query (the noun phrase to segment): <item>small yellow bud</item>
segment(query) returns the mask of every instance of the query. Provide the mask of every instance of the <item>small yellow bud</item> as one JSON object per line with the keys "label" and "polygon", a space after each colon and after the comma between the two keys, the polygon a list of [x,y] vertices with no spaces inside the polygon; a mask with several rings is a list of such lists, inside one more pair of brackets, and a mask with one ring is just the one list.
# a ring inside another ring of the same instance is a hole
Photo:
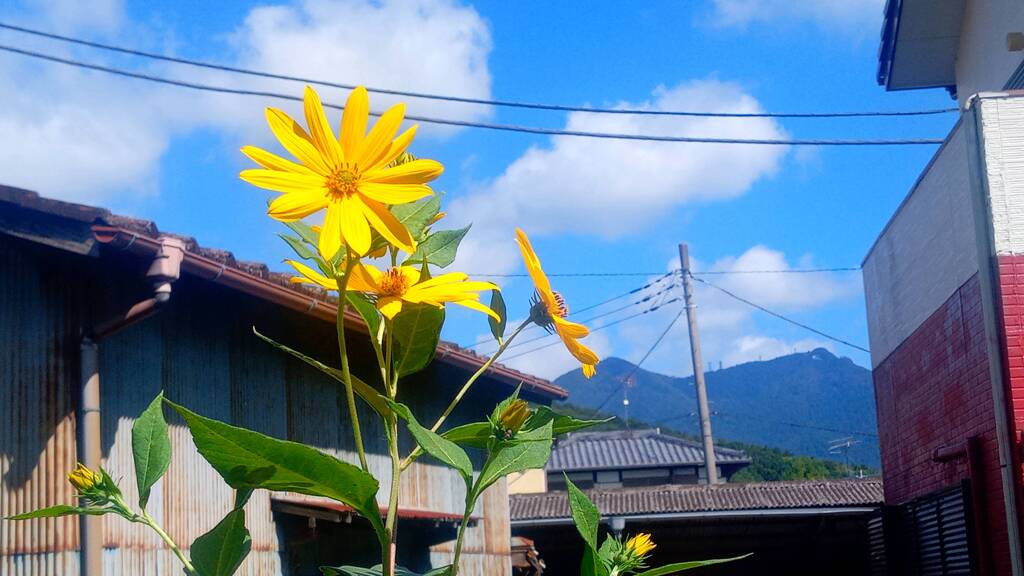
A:
{"label": "small yellow bud", "polygon": [[509,435],[513,435],[518,432],[525,422],[529,419],[532,414],[527,402],[518,398],[510,404],[499,416],[499,423],[502,429]]}
{"label": "small yellow bud", "polygon": [[445,217],[446,217],[446,212],[442,211],[439,211],[428,223],[427,225],[430,226],[436,223]]}
{"label": "small yellow bud", "polygon": [[78,463],[76,469],[72,472],[68,474],[68,482],[79,492],[84,492],[96,488],[102,481],[101,475],[93,471],[81,463]]}
{"label": "small yellow bud", "polygon": [[654,549],[657,545],[652,541],[650,533],[640,533],[628,539],[623,547],[638,559],[642,559]]}

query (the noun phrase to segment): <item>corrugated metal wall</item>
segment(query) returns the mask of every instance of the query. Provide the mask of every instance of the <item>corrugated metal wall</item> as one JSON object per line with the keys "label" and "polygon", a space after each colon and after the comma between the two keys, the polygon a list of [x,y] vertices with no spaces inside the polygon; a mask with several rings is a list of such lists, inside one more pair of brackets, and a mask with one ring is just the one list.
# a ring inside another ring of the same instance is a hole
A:
{"label": "corrugated metal wall", "polygon": [[[133,420],[162,388],[168,397],[203,414],[283,438],[305,442],[355,463],[351,433],[339,418],[336,386],[312,369],[270,348],[251,334],[253,324],[272,337],[325,359],[333,358],[333,328],[187,276],[175,284],[171,304],[161,314],[100,342],[104,466],[119,480],[129,502],[136,499],[130,437]],[[77,387],[77,297],[99,308],[117,310],[146,295],[143,282],[118,286],[97,284],[97,293],[88,293],[89,282],[73,283],[62,274],[64,263],[82,259],[0,238],[0,294],[0,398],[13,398],[0,404],[0,514],[11,515],[41,506],[72,502],[72,493],[63,477],[75,464],[74,397]],[[148,507],[177,542],[184,545],[210,529],[227,511],[233,495],[213,469],[199,456],[180,420],[169,415],[174,454],[168,475],[154,488]],[[77,574],[77,520],[63,519],[15,523],[0,521],[0,574]],[[177,561],[153,534],[110,516],[104,517],[105,575],[110,576],[177,573]],[[510,573],[507,499],[503,482],[488,493],[476,513],[483,518],[467,536],[466,574],[504,576]],[[457,473],[423,460],[408,470],[402,488],[402,507],[460,514],[465,491]],[[247,523],[253,536],[253,551],[240,574],[265,576],[288,573],[287,555],[281,553],[280,534],[267,492],[258,492],[247,505]],[[450,392],[437,393],[438,382],[457,382],[457,375],[439,366],[405,382],[405,401],[426,419],[440,412]],[[373,473],[386,480],[390,469],[382,426],[365,411],[361,419]],[[114,272],[117,279],[143,276],[136,262],[106,258],[101,267],[93,260],[83,273]],[[505,391],[492,389],[472,392],[465,404],[491,407]],[[441,564],[450,558],[450,545],[434,547],[430,557]],[[378,500],[385,505],[388,487],[384,479]],[[482,408],[457,411],[455,424],[463,413],[483,412]]]}

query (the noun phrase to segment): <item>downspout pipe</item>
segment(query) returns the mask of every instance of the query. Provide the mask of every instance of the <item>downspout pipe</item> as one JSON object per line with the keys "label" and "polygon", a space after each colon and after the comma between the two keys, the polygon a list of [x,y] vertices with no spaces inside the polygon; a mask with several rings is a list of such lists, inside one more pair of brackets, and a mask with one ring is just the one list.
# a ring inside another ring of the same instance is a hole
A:
{"label": "downspout pipe", "polygon": [[[185,251],[185,244],[179,239],[166,237],[161,239],[160,246],[146,274],[146,279],[153,285],[153,296],[131,306],[125,313],[96,324],[82,335],[80,350],[80,412],[78,416],[78,459],[92,470],[100,469],[102,456],[99,352],[99,341],[155,314],[170,300],[172,283],[180,277],[181,264]],[[80,517],[81,576],[102,576],[103,537],[101,516],[84,515]]]}

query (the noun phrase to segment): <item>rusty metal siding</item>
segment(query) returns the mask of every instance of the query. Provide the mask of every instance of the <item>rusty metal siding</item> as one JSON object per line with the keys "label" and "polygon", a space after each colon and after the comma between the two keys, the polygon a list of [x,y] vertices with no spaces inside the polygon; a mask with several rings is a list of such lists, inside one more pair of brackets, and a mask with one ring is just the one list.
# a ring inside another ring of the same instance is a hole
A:
{"label": "rusty metal siding", "polygon": [[[333,327],[188,276],[175,283],[170,306],[159,314],[100,342],[103,464],[119,481],[129,503],[137,500],[130,437],[133,420],[162,388],[168,397],[203,414],[278,437],[305,442],[352,463],[357,462],[346,412],[339,413],[336,384],[316,371],[266,345],[252,334],[253,323],[262,331],[297,348],[336,363]],[[0,397],[14,400],[0,403],[0,514],[13,514],[45,505],[72,502],[73,494],[63,477],[75,462],[74,397],[77,386],[78,305],[70,295],[75,287],[46,259],[21,245],[13,248],[0,236],[0,295]],[[174,453],[168,475],[154,487],[148,509],[183,547],[215,525],[228,510],[234,494],[197,452],[184,425],[168,411]],[[78,573],[77,520],[57,519],[18,524],[0,521],[0,573],[14,576]],[[175,573],[178,562],[153,533],[109,515],[103,519],[105,575],[110,576]],[[467,535],[466,573],[483,576],[510,575],[507,495],[503,484],[490,490],[474,513],[482,519]],[[459,474],[425,458],[408,469],[401,488],[402,508],[461,514],[465,493]],[[255,493],[246,508],[254,549],[239,573],[249,576],[269,576],[286,573],[278,528],[267,491]],[[121,310],[146,293],[138,263],[110,259],[81,268],[84,276],[115,272],[119,286],[85,283],[77,297],[97,308]],[[464,375],[450,368],[434,367],[404,382],[403,398],[425,421],[439,414]],[[378,501],[386,505],[390,468],[383,427],[367,407],[359,407],[372,472],[383,480]],[[488,411],[503,394],[493,389],[472,391],[450,422],[454,425]],[[352,343],[355,371],[371,381],[373,356],[367,344]],[[450,561],[450,544],[432,553],[434,561]],[[406,453],[413,447],[406,437],[401,452]]]}
{"label": "rusty metal siding", "polygon": [[[77,353],[72,286],[62,279],[64,261],[41,258],[47,251],[20,241],[0,237],[0,335],[0,500],[0,517],[71,501],[74,494],[63,478],[75,463],[75,424],[73,395],[76,388]],[[77,571],[78,523],[76,518],[56,518],[16,523],[0,520],[0,574],[62,574]]]}

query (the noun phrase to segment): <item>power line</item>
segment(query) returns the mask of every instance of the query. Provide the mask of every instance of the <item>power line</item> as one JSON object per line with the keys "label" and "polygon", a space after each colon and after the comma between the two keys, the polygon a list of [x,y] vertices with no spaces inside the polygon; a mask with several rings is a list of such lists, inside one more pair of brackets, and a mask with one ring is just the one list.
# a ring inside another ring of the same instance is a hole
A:
{"label": "power line", "polygon": [[869,349],[842,339],[831,335],[780,314],[744,298],[726,289],[709,282],[701,278],[693,277],[693,279],[719,291],[734,299],[784,321],[819,335],[833,341],[867,353],[871,353]]}
{"label": "power line", "polygon": [[[692,272],[692,276],[707,276],[757,274],[807,274],[818,273],[851,272],[860,271],[861,267],[834,267],[832,268],[780,269],[740,270],[725,270]],[[597,272],[571,273],[554,273],[546,274],[550,277],[617,277],[640,276],[652,276],[660,272],[638,272]],[[510,278],[529,277],[528,273],[470,273],[473,277]],[[676,268],[663,275],[678,274],[680,269]]]}
{"label": "power line", "polygon": [[[571,112],[628,115],[741,118],[830,118],[922,116],[959,112],[958,108],[929,109],[910,111],[875,111],[796,113],[771,113],[765,112],[737,113],[639,109],[633,108],[606,108],[564,105],[506,100],[485,99],[371,87],[366,87],[368,92],[443,101],[517,108]],[[341,89],[355,89],[356,85],[332,82],[304,77],[281,74],[165,55],[132,48],[101,43],[0,22],[0,28],[54,40],[140,57],[196,67],[270,79],[299,82]]]}
{"label": "power line", "polygon": [[[855,431],[791,422],[764,418],[760,415],[747,414],[738,417],[745,418],[755,418],[760,421],[786,426],[845,434],[873,438],[878,438],[878,434],[869,432]],[[675,416],[662,419],[655,423],[656,426],[666,423],[691,417],[694,413],[684,416]],[[723,417],[736,416],[731,412],[716,412],[712,414]]]}
{"label": "power line", "polygon": [[839,272],[847,272],[860,271],[861,267],[837,267],[835,268],[820,268],[798,269],[755,270],[731,270],[692,272],[691,276],[726,275],[755,274],[805,274],[816,273]]}
{"label": "power line", "polygon": [[[476,122],[407,115],[406,120],[434,124],[543,135],[636,141],[719,144],[737,144],[783,146],[885,146],[908,145],[941,145],[945,140],[932,138],[890,139],[763,139],[668,136],[598,132],[546,128],[532,126]],[[266,91],[231,88],[178,80],[65,58],[0,44],[0,50],[28,57],[135,79],[207,92],[259,97],[301,102],[302,97]],[[343,106],[324,102],[323,107],[344,110]],[[382,113],[370,111],[370,116],[380,116]]]}

